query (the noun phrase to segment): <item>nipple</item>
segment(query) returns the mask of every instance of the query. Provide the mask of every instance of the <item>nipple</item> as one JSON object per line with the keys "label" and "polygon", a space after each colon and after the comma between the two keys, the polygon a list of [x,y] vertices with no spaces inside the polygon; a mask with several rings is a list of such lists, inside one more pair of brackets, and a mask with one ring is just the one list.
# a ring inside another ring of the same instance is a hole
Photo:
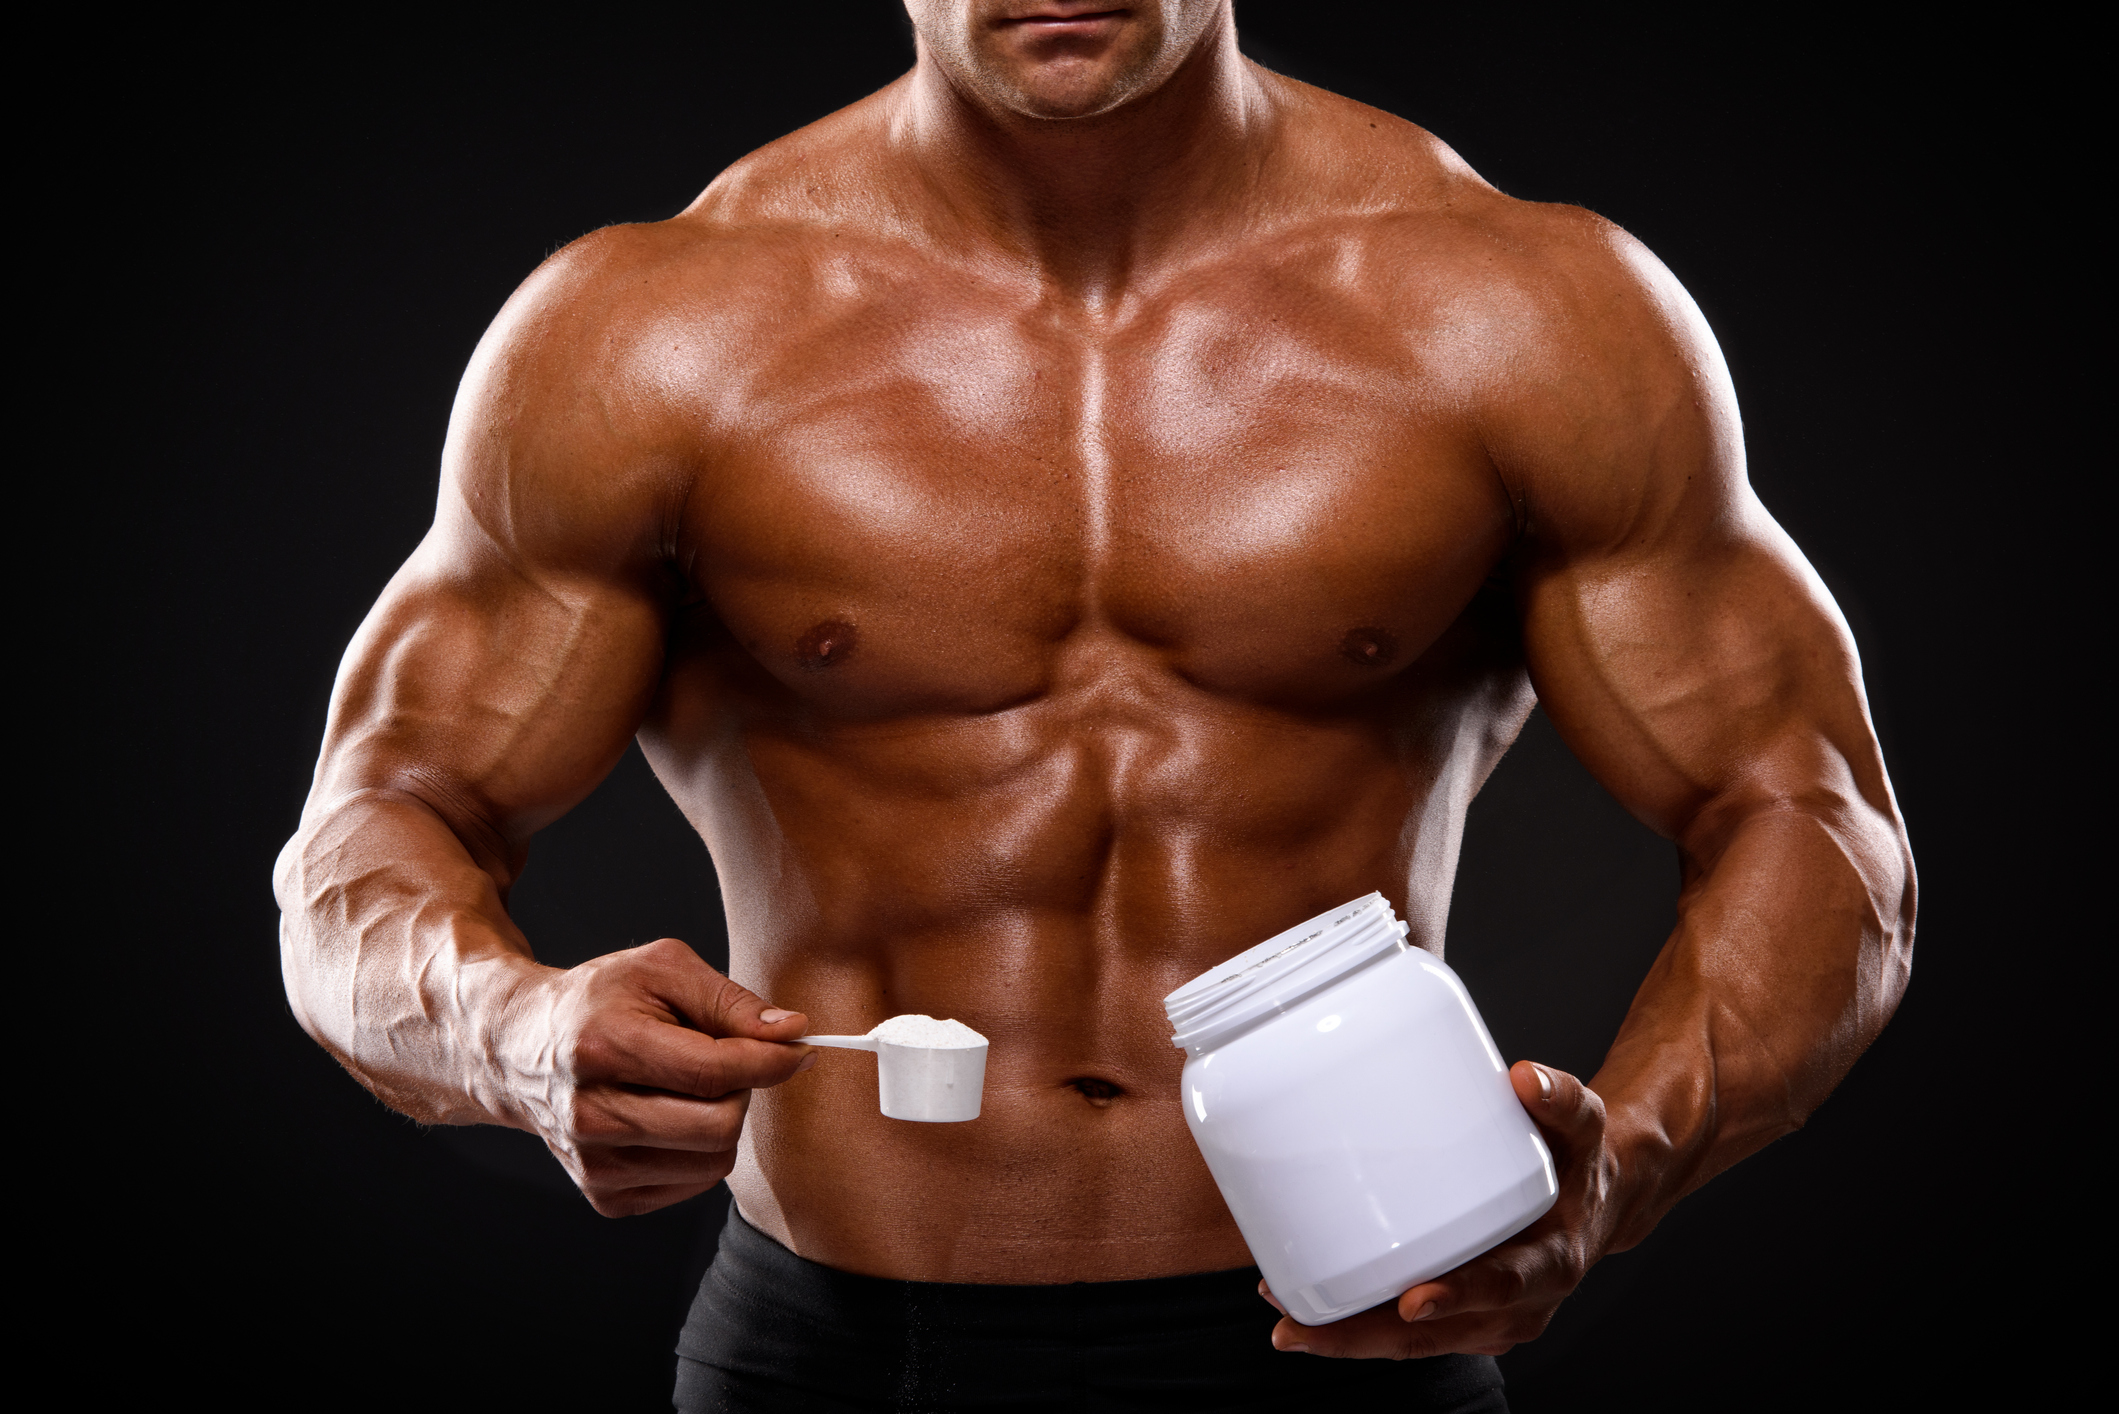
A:
{"label": "nipple", "polygon": [[1389,664],[1397,655],[1398,645],[1394,635],[1380,628],[1356,628],[1346,635],[1340,646],[1342,656],[1358,665],[1366,667],[1380,667]]}
{"label": "nipple", "polygon": [[852,656],[858,647],[859,635],[854,625],[843,620],[833,619],[819,623],[807,631],[794,646],[797,663],[806,670],[820,670],[842,664]]}

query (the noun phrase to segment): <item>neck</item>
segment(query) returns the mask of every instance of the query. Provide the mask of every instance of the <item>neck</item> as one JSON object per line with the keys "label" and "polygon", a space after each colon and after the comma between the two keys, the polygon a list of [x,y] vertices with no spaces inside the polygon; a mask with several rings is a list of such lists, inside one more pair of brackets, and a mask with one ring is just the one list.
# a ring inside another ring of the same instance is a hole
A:
{"label": "neck", "polygon": [[1168,253],[1187,244],[1187,233],[1226,224],[1245,207],[1266,141],[1270,114],[1261,89],[1238,51],[1226,9],[1167,80],[1151,92],[1098,116],[1059,119],[1028,116],[987,100],[952,78],[923,43],[895,124],[928,183],[972,240],[1032,267],[1041,283],[1060,287],[1092,305],[1106,304]]}

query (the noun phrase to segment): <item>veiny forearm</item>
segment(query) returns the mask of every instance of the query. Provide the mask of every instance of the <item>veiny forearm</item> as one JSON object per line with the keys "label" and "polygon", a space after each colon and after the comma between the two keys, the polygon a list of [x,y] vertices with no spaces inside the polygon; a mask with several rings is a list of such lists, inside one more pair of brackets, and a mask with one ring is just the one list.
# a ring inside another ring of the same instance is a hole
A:
{"label": "veiny forearm", "polygon": [[281,953],[287,996],[304,1029],[387,1105],[427,1123],[521,1122],[501,1083],[499,1028],[522,997],[524,981],[541,970],[502,902],[499,882],[433,808],[405,790],[359,791],[313,812],[279,857],[274,883],[282,910]]}
{"label": "veiny forearm", "polygon": [[1637,995],[1616,1042],[1591,1085],[1607,1103],[1614,1152],[1636,1182],[1615,1233],[1614,1251],[1638,1243],[1675,1201],[1736,1161],[1802,1125],[1886,1023],[1906,985],[1911,956],[1913,873],[1903,830],[1887,811],[1842,798],[1821,803],[1759,803],[1679,836],[1687,872],[1676,928]]}

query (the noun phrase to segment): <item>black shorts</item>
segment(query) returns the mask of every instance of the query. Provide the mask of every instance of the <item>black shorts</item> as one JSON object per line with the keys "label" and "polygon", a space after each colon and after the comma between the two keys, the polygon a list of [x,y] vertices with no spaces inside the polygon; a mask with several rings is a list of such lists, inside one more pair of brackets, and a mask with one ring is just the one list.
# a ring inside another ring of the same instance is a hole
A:
{"label": "black shorts", "polygon": [[680,1336],[675,1406],[683,1414],[807,1414],[954,1411],[1256,1411],[1289,1414],[1366,1396],[1393,1414],[1507,1414],[1500,1373],[1490,1357],[1459,1355],[1412,1361],[1336,1360],[1273,1350],[1268,1336],[1279,1316],[1259,1295],[1256,1268],[1135,1281],[1028,1286],[907,1282],[849,1274],[804,1259],[748,1224],[732,1207],[718,1249]]}

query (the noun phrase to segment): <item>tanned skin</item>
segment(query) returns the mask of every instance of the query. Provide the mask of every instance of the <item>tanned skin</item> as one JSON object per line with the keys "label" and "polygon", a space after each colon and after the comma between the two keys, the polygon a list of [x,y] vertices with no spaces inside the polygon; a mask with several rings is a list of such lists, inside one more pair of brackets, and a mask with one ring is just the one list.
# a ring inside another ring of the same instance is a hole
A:
{"label": "tanned skin", "polygon": [[[674,220],[596,232],[547,261],[508,303],[471,362],[450,424],[436,521],[348,649],[308,810],[278,869],[286,986],[302,1024],[383,1101],[425,1123],[510,1125],[542,1136],[600,1213],[645,1213],[726,1180],[749,1220],[805,1257],[851,1272],[927,1281],[1047,1284],[1242,1267],[1250,1257],[1184,1126],[1162,995],[1240,948],[1377,887],[1439,956],[1466,807],[1537,702],[1601,783],[1681,852],[1678,923],[1593,1079],[1519,1062],[1511,1079],[1563,1164],[1558,1205],[1524,1234],[1392,1304],[1320,1329],[1281,1321],[1275,1344],[1334,1356],[1496,1352],[1537,1334],[1592,1262],[1641,1240],[1682,1194],[1805,1120],[1890,1016],[1910,968],[1914,867],[1864,702],[1854,645],[1826,590],[1748,487],[1730,377],[1699,310],[1651,254],[1591,213],[1505,198],[1424,130],[1244,61],[1226,0],[1172,0],[1100,10],[1064,0],[913,0],[918,64],[892,86],[741,161]],[[562,970],[541,965],[505,907],[535,834],[589,794],[635,737],[716,860],[739,986],[669,939]],[[982,1118],[924,1126],[879,1117],[872,1061],[799,1045],[805,1031],[857,1032],[904,1011],[959,1018],[993,1041]]]}

